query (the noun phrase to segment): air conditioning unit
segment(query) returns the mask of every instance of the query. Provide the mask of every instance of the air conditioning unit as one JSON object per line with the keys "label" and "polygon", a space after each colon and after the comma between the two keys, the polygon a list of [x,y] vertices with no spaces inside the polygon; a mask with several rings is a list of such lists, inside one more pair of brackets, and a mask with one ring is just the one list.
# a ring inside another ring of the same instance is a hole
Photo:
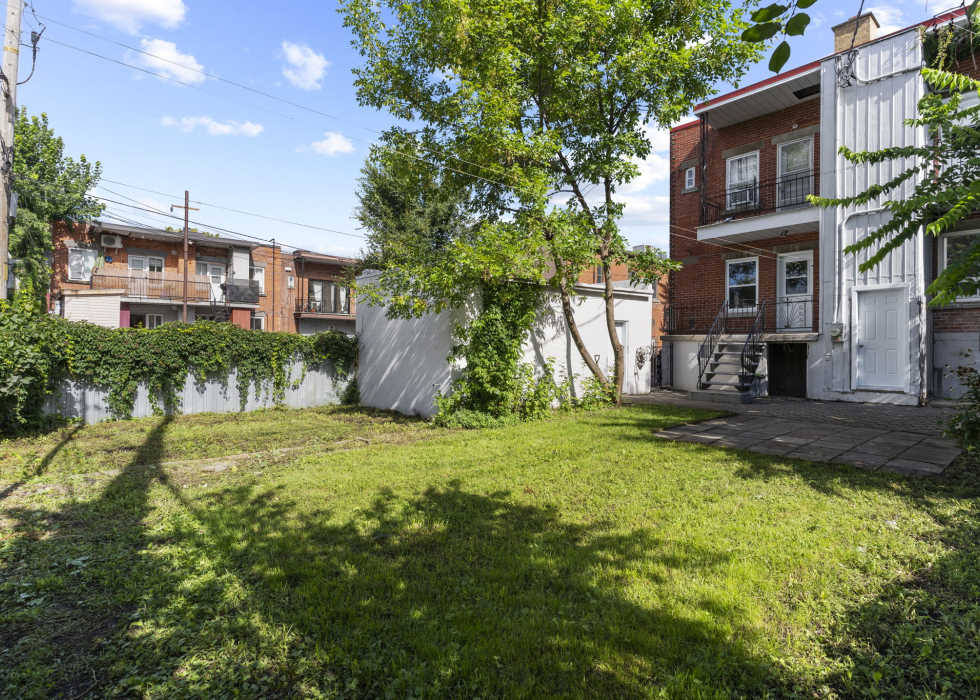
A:
{"label": "air conditioning unit", "polygon": [[101,245],[105,248],[122,248],[122,236],[118,235],[103,234],[101,237]]}

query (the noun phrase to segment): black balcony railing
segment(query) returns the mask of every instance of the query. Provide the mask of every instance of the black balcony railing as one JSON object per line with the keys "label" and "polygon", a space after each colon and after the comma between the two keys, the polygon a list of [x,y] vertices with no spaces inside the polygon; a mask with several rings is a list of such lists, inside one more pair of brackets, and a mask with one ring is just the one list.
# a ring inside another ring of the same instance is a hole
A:
{"label": "black balcony railing", "polygon": [[[182,300],[184,292],[184,283],[182,279],[157,279],[145,277],[121,275],[93,274],[91,281],[91,289],[125,289],[125,296],[154,299]],[[209,282],[187,281],[187,300],[192,301],[209,301],[212,297],[212,286]]]}
{"label": "black balcony railing", "polygon": [[220,286],[224,294],[224,301],[230,304],[259,304],[260,286],[258,280],[244,280],[230,279]]}
{"label": "black balcony railing", "polygon": [[297,300],[296,309],[297,313],[327,314],[340,315],[351,315],[351,311],[350,298],[342,300],[330,299],[325,300],[305,299],[301,299]]}
{"label": "black balcony railing", "polygon": [[812,194],[817,194],[815,172],[811,170],[781,177],[771,181],[761,181],[755,180],[726,188],[720,191],[708,193],[702,213],[701,226],[732,219],[741,218],[811,206],[806,198]]}
{"label": "black balcony railing", "polygon": [[[767,333],[790,332],[811,332],[817,328],[817,309],[813,295],[799,295],[788,297],[777,297],[763,300],[759,299],[755,303],[731,302],[724,304],[723,312],[726,316],[726,334],[743,335],[749,333],[758,314],[759,318],[756,330]],[[708,333],[719,314],[718,309],[714,304],[667,304],[664,310],[664,332],[677,335],[696,335]],[[766,306],[759,316],[760,307],[764,301]]]}

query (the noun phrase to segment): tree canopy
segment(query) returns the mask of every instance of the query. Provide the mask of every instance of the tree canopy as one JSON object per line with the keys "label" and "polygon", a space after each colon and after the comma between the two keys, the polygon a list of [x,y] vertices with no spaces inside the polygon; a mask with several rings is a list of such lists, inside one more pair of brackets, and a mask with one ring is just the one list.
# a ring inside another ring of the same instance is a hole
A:
{"label": "tree canopy", "polygon": [[73,222],[86,221],[98,217],[105,207],[87,194],[96,186],[101,175],[100,162],[90,163],[83,154],[76,160],[64,155],[64,142],[49,125],[47,114],[30,117],[23,106],[18,113],[14,141],[13,190],[18,196],[17,212],[10,238],[10,255],[17,260],[16,274],[23,294],[33,298],[38,304],[42,303],[50,283],[50,272],[46,257],[52,248],[51,222],[58,220]]}
{"label": "tree canopy", "polygon": [[434,163],[441,170],[441,186],[468,192],[472,211],[482,219],[467,239],[453,241],[453,266],[428,273],[429,281],[447,288],[461,279],[501,280],[516,277],[528,282],[553,284],[559,290],[569,331],[587,368],[604,384],[608,379],[580,338],[572,313],[574,286],[584,270],[598,264],[604,268],[607,327],[615,356],[613,384],[621,391],[625,363],[613,319],[614,290],[608,271],[618,263],[630,265],[638,281],[650,282],[674,267],[661,252],[630,255],[619,225],[625,208],[616,190],[639,175],[638,163],[652,152],[645,125],[668,127],[711,93],[717,81],[738,81],[760,49],[740,39],[745,26],[739,11],[725,0],[685,0],[662,2],[643,0],[436,0],[425,3],[405,3],[394,0],[343,0],[341,10],[365,64],[354,71],[359,102],[388,111],[408,125],[389,130],[382,147],[392,160]]}

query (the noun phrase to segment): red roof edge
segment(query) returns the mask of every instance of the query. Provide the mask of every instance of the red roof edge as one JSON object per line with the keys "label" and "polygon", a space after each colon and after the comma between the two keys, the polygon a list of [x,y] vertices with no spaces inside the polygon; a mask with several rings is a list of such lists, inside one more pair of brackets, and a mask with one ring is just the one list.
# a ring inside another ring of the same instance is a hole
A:
{"label": "red roof edge", "polygon": [[789,79],[797,75],[811,70],[819,66],[822,58],[812,62],[783,73],[752,84],[729,93],[720,96],[696,106],[694,111],[710,106],[716,105],[760,88]]}
{"label": "red roof edge", "polygon": [[699,124],[701,120],[694,120],[674,127],[669,131],[672,133],[690,128]]}

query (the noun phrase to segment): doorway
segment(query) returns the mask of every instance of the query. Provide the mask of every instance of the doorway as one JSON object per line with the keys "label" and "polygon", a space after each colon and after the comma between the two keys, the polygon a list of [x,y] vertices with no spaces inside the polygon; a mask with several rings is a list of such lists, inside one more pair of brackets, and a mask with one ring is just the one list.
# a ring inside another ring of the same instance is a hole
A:
{"label": "doorway", "polygon": [[894,390],[905,390],[908,373],[908,350],[909,328],[906,302],[908,293],[905,287],[897,288],[875,289],[857,292],[857,336],[855,340],[857,346],[854,350],[856,366],[855,375],[858,388]]}
{"label": "doorway", "polygon": [[768,393],[772,396],[799,398],[807,398],[807,367],[808,347],[807,343],[768,343]]}

